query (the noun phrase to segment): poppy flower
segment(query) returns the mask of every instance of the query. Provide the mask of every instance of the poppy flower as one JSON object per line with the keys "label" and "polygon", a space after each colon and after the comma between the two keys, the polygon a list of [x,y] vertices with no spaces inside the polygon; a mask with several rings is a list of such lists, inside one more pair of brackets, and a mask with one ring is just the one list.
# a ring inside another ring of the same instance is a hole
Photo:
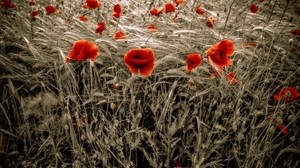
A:
{"label": "poppy flower", "polygon": [[165,3],[164,7],[165,5],[165,12],[168,13],[174,12],[176,8],[175,7],[173,4],[168,2],[169,3]]}
{"label": "poppy flower", "polygon": [[153,24],[151,24],[148,26],[148,30],[152,32],[156,32],[157,31],[157,27]]}
{"label": "poppy flower", "polygon": [[186,71],[189,72],[190,72],[201,64],[202,61],[201,56],[200,54],[192,53],[191,53],[187,55],[186,60],[187,68],[186,66]]}
{"label": "poppy flower", "polygon": [[115,13],[116,12],[117,13],[121,13],[121,6],[118,2],[117,4],[115,4],[113,9]]}
{"label": "poppy flower", "polygon": [[205,14],[205,10],[204,10],[198,6],[197,8],[196,6],[196,13],[200,15],[201,15]]}
{"label": "poppy flower", "polygon": [[256,42],[250,42],[248,43],[244,43],[240,46],[243,48],[252,47],[256,47]]}
{"label": "poppy flower", "polygon": [[210,47],[206,52],[206,56],[207,56],[209,61],[216,65],[221,69],[225,68],[224,67],[232,65],[232,63],[229,59],[228,57],[232,56],[234,54],[234,50],[235,48],[233,42],[230,40],[225,39],[220,42],[217,43]]}
{"label": "poppy flower", "polygon": [[47,15],[55,13],[57,10],[53,5],[48,5],[46,6],[45,7],[46,13]]}
{"label": "poppy flower", "polygon": [[154,70],[155,62],[155,55],[152,49],[150,48],[135,48],[137,49],[132,49],[127,52],[124,57],[124,61],[126,65],[133,74],[138,74],[139,72],[142,76],[146,77],[150,76],[153,70]]}
{"label": "poppy flower", "polygon": [[258,7],[254,2],[250,7],[250,9],[252,13],[256,13],[258,11]]}
{"label": "poppy flower", "polygon": [[282,133],[286,135],[287,135],[289,131],[288,130],[284,125],[279,123],[273,115],[269,114],[268,114],[264,117],[269,120],[270,120],[274,123],[276,124],[276,128]]}
{"label": "poppy flower", "polygon": [[178,5],[179,7],[179,5],[184,3],[186,1],[184,0],[174,0],[174,1],[177,7]]}
{"label": "poppy flower", "polygon": [[28,2],[30,6],[36,5],[34,4],[36,3],[35,0],[29,0],[29,2]]}
{"label": "poppy flower", "polygon": [[32,10],[30,14],[30,15],[33,19],[35,17],[39,14],[38,10]]}
{"label": "poppy flower", "polygon": [[296,36],[296,35],[300,35],[300,29],[294,29],[290,31],[292,34]]}
{"label": "poppy flower", "polygon": [[102,32],[106,29],[105,24],[102,20],[101,23],[100,21],[97,25],[97,29],[96,27],[95,33],[97,33],[101,35],[102,35]]}
{"label": "poppy flower", "polygon": [[288,102],[290,102],[296,100],[300,95],[300,93],[296,88],[292,87],[285,87],[283,88],[274,95],[273,96],[273,100],[275,101],[282,100]]}
{"label": "poppy flower", "polygon": [[158,7],[160,8],[154,8],[150,10],[150,14],[155,16],[159,16],[162,12],[164,8],[162,7]]}
{"label": "poppy flower", "polygon": [[173,163],[175,167],[176,168],[181,168],[182,166],[181,167],[181,162],[176,160],[174,160]]}
{"label": "poppy flower", "polygon": [[4,8],[11,8],[11,9],[16,7],[16,5],[11,2],[13,0],[2,0],[0,3],[1,7]]}
{"label": "poppy flower", "polygon": [[276,128],[282,133],[286,135],[287,135],[289,131],[288,130],[283,124],[278,124],[280,125],[276,125]]}
{"label": "poppy flower", "polygon": [[265,0],[259,0],[259,2],[263,2]]}
{"label": "poppy flower", "polygon": [[232,84],[234,85],[238,83],[238,81],[236,80],[234,76],[235,76],[234,73],[235,72],[229,72],[226,76],[226,77],[231,83]]}
{"label": "poppy flower", "polygon": [[101,5],[98,0],[86,0],[86,2],[83,6],[83,8],[90,9],[96,9],[100,7]]}
{"label": "poppy flower", "polygon": [[206,21],[206,26],[210,28],[213,28],[215,23],[215,19],[213,17],[209,17]]}
{"label": "poppy flower", "polygon": [[296,10],[295,8],[295,13],[298,15],[300,15],[300,9],[299,6]]}
{"label": "poppy flower", "polygon": [[121,31],[117,31],[114,36],[114,39],[118,40],[119,39],[126,39],[126,38],[125,34]]}
{"label": "poppy flower", "polygon": [[85,15],[82,15],[78,16],[78,18],[80,21],[87,22],[88,20],[88,19]]}
{"label": "poppy flower", "polygon": [[66,60],[67,64],[70,60],[84,61],[88,59],[92,61],[94,61],[98,55],[99,50],[96,44],[93,43],[87,40],[79,40],[74,43],[72,48],[70,52],[66,58]]}

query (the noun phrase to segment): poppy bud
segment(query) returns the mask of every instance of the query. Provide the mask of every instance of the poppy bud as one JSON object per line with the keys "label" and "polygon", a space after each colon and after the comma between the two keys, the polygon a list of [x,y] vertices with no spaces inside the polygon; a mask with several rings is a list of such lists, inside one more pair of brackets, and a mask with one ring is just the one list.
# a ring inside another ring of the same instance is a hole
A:
{"label": "poppy bud", "polygon": [[294,142],[296,139],[296,137],[294,136],[292,136],[288,139],[292,142]]}
{"label": "poppy bud", "polygon": [[293,44],[294,40],[291,38],[292,39],[288,39],[290,40],[288,41],[290,45]]}
{"label": "poppy bud", "polygon": [[112,102],[110,105],[110,107],[113,111],[114,110],[118,107],[117,106],[116,104]]}
{"label": "poppy bud", "polygon": [[69,126],[68,125],[64,125],[64,128],[67,132],[69,130]]}
{"label": "poppy bud", "polygon": [[119,89],[119,84],[117,83],[115,84],[114,85],[114,89],[117,90]]}
{"label": "poppy bud", "polygon": [[191,77],[188,82],[189,86],[194,86],[195,83],[193,79]]}

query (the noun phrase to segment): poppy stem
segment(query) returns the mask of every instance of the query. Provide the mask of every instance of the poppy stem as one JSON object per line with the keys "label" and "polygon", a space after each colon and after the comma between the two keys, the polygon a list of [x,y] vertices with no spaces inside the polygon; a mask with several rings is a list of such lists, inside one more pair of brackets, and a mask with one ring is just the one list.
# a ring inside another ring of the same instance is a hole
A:
{"label": "poppy stem", "polygon": [[115,32],[119,31],[118,30],[119,19],[118,18],[116,28]]}
{"label": "poppy stem", "polygon": [[235,2],[235,0],[233,0],[233,2],[231,4],[227,15],[223,29],[223,33],[224,32],[229,18],[232,8],[232,7]]}

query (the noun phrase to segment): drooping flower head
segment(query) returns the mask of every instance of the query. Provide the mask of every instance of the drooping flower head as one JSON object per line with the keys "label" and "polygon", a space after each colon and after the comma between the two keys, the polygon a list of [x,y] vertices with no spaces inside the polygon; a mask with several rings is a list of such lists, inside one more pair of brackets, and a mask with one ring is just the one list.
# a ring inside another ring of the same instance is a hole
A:
{"label": "drooping flower head", "polygon": [[83,8],[90,9],[96,9],[100,7],[101,5],[99,1],[97,0],[86,0],[86,2],[83,6]]}
{"label": "drooping flower head", "polygon": [[52,14],[57,12],[57,9],[52,5],[49,5],[45,6],[46,13],[47,15]]}
{"label": "drooping flower head", "polygon": [[254,3],[250,6],[250,10],[252,13],[256,13],[258,10],[258,6]]}
{"label": "drooping flower head", "polygon": [[89,60],[94,61],[98,55],[99,49],[97,46],[97,45],[90,41],[86,40],[79,40],[74,43],[72,48],[70,52],[66,58],[66,62],[69,62],[70,60],[83,61]]}
{"label": "drooping flower head", "polygon": [[232,63],[230,59],[228,57],[232,56],[234,53],[235,48],[233,42],[230,40],[225,39],[220,42],[217,43],[212,46],[206,51],[206,55],[209,61],[215,65],[216,65],[221,69],[225,68],[224,67],[232,65]]}
{"label": "drooping flower head", "polygon": [[152,49],[150,48],[134,48],[136,49],[132,49],[127,52],[124,57],[124,61],[127,67],[128,67],[132,74],[136,74],[140,73],[142,76],[146,77],[150,76],[153,70],[154,70],[155,62],[155,55]]}
{"label": "drooping flower head", "polygon": [[296,88],[292,87],[285,87],[280,90],[273,96],[273,100],[275,101],[282,100],[288,102],[289,102],[296,100],[299,96],[300,98],[300,93]]}
{"label": "drooping flower head", "polygon": [[187,55],[186,60],[187,68],[186,66],[186,71],[189,72],[190,72],[201,64],[202,61],[201,56],[200,54],[192,53],[191,53]]}

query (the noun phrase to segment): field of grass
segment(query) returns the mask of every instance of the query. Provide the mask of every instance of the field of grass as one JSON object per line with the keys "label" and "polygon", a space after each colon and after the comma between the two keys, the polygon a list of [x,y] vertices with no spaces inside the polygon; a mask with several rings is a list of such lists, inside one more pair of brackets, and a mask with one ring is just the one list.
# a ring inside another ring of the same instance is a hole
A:
{"label": "field of grass", "polygon": [[[174,12],[166,13],[164,9],[159,16],[151,15],[149,11],[154,8],[163,7],[167,1],[175,5],[174,0],[100,0],[101,6],[97,9],[84,9],[85,0],[36,0],[34,5],[30,6],[28,0],[11,0],[15,8],[3,7],[4,0],[0,0],[0,70],[0,167],[76,167],[137,167],[188,167],[205,168],[233,167],[247,168],[258,167],[283,168],[300,167],[300,99],[289,101],[281,100],[275,101],[273,96],[283,87],[293,87],[300,91],[300,34],[290,32],[300,28],[300,0],[294,0],[214,0],[186,0],[176,8]],[[149,77],[132,74],[124,62],[124,55],[133,48],[150,48],[154,51],[156,59],[154,70]],[[224,39],[232,40],[235,47],[234,54],[230,58],[233,64],[214,76],[211,69],[217,67],[206,57],[206,52],[210,47]],[[83,39],[91,41],[99,47],[99,54],[95,61],[65,61],[75,42]],[[190,72],[186,71],[186,55],[193,52],[201,54],[202,64]],[[122,12],[120,18],[113,18],[113,8],[118,2],[121,6]],[[104,21],[106,27],[102,34],[94,32],[99,21]],[[54,13],[47,15],[44,7],[51,4],[58,10]],[[122,31],[126,37],[122,39],[114,39],[115,31]],[[236,83],[231,83],[225,75],[233,71]],[[212,29],[208,27],[207,21],[210,16],[215,19]],[[258,7],[258,11],[254,13],[249,8],[254,2]],[[158,31],[150,31],[147,27],[151,24],[156,25]],[[205,12],[202,16],[196,12],[196,7],[201,7]],[[81,15],[87,16],[88,21],[82,21],[77,17]],[[34,17],[30,16],[31,11],[38,10],[38,15]]]}

